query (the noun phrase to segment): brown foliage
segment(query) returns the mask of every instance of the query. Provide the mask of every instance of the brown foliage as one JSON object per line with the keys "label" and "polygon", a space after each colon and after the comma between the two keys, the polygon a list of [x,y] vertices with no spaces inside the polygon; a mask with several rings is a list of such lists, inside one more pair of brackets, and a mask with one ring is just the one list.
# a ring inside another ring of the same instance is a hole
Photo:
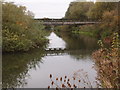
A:
{"label": "brown foliage", "polygon": [[103,87],[108,88],[120,88],[120,75],[119,71],[120,59],[120,52],[119,43],[120,45],[118,38],[119,38],[117,33],[116,35],[117,37],[113,37],[113,40],[111,48],[108,49],[104,48],[97,50],[99,51],[94,52],[92,56],[93,56],[94,59],[97,66],[97,68],[99,75],[99,79],[101,80],[102,84]]}

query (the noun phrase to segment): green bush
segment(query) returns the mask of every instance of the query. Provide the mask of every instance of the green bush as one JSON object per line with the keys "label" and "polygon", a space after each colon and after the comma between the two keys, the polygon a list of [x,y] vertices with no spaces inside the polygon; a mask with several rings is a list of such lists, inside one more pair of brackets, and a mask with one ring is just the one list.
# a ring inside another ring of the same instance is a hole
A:
{"label": "green bush", "polygon": [[2,15],[3,17],[3,25],[2,29],[3,41],[3,52],[6,51],[4,52],[9,52],[13,51],[11,52],[20,51],[27,51],[31,48],[39,47],[44,45],[46,41],[45,36],[46,36],[46,32],[44,31],[44,27],[41,22],[35,21],[33,19],[33,12],[32,14],[29,10],[28,12],[24,6],[18,6],[12,3],[3,3],[2,7],[3,11]]}

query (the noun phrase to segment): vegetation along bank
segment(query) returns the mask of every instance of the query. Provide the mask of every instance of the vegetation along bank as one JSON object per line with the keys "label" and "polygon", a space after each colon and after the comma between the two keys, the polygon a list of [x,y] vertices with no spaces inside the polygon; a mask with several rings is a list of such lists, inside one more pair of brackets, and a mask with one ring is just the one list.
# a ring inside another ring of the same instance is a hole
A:
{"label": "vegetation along bank", "polygon": [[107,88],[119,88],[120,86],[120,75],[119,71],[120,59],[120,22],[119,15],[120,9],[117,9],[120,7],[120,3],[116,2],[96,2],[95,4],[92,2],[73,2],[70,4],[65,16],[65,19],[69,19],[83,21],[93,21],[100,22],[100,24],[91,25],[77,26],[73,25],[59,26],[56,27],[57,30],[65,32],[69,32],[75,35],[81,35],[93,37],[97,38],[99,40],[98,43],[101,46],[100,49],[94,52],[93,52],[92,56],[96,64],[96,68],[98,72],[98,79],[101,81],[102,87]]}
{"label": "vegetation along bank", "polygon": [[13,3],[9,3],[5,2],[7,3],[2,3],[2,12],[3,10],[2,14],[3,22],[2,22],[3,24],[2,28],[3,44],[2,46],[3,52],[10,52],[23,51],[27,51],[31,49],[32,48],[37,48],[45,46],[45,44],[47,41],[48,40],[44,37],[47,35],[45,29],[44,31],[44,27],[41,22],[35,21],[34,20],[34,14],[26,9],[26,7],[22,6],[18,6]]}

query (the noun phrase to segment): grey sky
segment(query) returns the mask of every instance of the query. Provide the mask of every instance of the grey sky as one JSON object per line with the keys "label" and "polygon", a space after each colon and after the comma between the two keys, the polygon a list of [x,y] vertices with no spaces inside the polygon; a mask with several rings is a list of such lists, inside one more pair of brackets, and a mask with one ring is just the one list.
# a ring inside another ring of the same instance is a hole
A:
{"label": "grey sky", "polygon": [[15,2],[15,4],[26,6],[28,10],[32,11],[35,15],[35,18],[45,18],[43,17],[50,18],[60,18],[64,17],[66,10],[67,12],[67,8],[68,8],[71,1],[75,1],[73,0],[4,0],[6,1],[10,1]]}

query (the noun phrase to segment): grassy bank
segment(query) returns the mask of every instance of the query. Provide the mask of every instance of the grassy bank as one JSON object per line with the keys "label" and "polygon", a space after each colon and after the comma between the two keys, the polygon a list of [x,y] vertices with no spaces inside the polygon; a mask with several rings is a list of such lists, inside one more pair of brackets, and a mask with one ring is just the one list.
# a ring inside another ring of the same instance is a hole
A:
{"label": "grassy bank", "polygon": [[99,29],[98,31],[97,26],[92,25],[90,26],[84,26],[78,27],[78,30],[75,30],[71,32],[74,34],[85,35],[86,36],[95,37],[96,38],[100,36],[99,33]]}

